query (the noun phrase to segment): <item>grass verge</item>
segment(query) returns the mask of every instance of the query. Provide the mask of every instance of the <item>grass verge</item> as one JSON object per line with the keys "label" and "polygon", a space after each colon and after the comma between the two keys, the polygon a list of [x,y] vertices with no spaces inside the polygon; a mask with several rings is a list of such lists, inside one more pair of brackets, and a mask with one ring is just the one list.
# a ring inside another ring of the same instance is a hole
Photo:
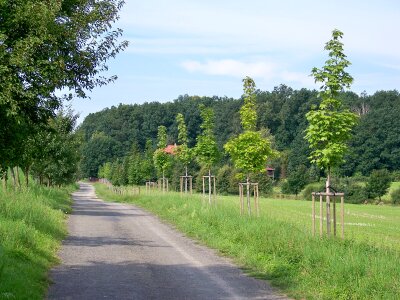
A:
{"label": "grass verge", "polygon": [[[308,229],[281,217],[276,217],[273,210],[264,210],[259,218],[241,217],[238,213],[237,203],[226,201],[221,196],[217,207],[203,206],[200,196],[182,198],[176,193],[133,196],[123,196],[114,194],[103,185],[97,183],[96,192],[102,198],[108,200],[134,203],[156,214],[190,236],[232,258],[250,274],[256,277],[270,280],[272,284],[280,288],[290,296],[301,299],[397,299],[400,292],[400,269],[398,265],[400,254],[396,249],[376,244],[370,244],[366,241],[312,238]],[[272,201],[263,198],[264,207]],[[289,202],[280,200],[295,205],[300,201]]]}
{"label": "grass verge", "polygon": [[73,186],[61,189],[36,186],[32,184],[28,189],[14,192],[0,190],[0,299],[43,299],[48,287],[48,269],[57,262],[56,254],[62,239],[66,236],[65,214],[70,212],[71,205],[70,192],[77,188]]}

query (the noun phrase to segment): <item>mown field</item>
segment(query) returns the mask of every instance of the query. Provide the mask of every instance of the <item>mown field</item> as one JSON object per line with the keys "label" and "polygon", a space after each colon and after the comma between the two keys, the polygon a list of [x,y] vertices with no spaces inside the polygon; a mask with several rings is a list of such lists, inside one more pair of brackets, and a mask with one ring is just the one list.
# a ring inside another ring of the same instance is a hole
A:
{"label": "mown field", "polygon": [[49,268],[58,262],[56,254],[62,239],[67,235],[65,216],[71,209],[70,192],[77,187],[73,186],[64,189],[42,187],[31,184],[29,188],[14,192],[10,186],[7,192],[0,189],[0,299],[43,299],[49,285],[48,274]]}
{"label": "mown field", "polygon": [[330,238],[313,238],[311,234],[311,202],[294,200],[261,199],[261,214],[259,218],[244,216],[240,216],[238,198],[233,196],[218,196],[216,206],[210,207],[204,203],[201,196],[182,197],[177,193],[164,194],[155,192],[136,196],[128,196],[118,195],[107,189],[106,185],[96,184],[96,191],[101,198],[109,200],[134,203],[156,214],[190,236],[232,258],[250,274],[257,277],[267,279],[291,296],[300,299],[397,299],[400,294],[400,269],[398,265],[400,258],[400,231],[398,227],[400,220],[400,208],[380,205],[359,205],[345,204],[345,240]]}

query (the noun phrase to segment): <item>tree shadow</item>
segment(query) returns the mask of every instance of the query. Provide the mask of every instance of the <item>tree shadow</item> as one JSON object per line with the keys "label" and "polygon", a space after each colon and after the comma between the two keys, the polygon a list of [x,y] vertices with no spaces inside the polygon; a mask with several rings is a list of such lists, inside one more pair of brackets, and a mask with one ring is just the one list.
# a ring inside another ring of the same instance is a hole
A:
{"label": "tree shadow", "polygon": [[285,295],[280,295],[265,282],[245,276],[238,268],[222,265],[214,265],[198,267],[186,264],[134,263],[130,261],[117,263],[104,263],[96,261],[92,261],[85,265],[60,266],[51,272],[52,285],[49,290],[47,299],[99,299],[103,298],[116,299],[194,299],[268,299],[279,300],[288,299]]}

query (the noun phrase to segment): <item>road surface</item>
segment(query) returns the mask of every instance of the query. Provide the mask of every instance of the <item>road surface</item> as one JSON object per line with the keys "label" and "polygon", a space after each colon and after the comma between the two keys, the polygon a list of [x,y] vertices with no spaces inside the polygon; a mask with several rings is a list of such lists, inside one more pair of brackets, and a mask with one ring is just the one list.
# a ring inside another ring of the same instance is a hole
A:
{"label": "road surface", "polygon": [[49,299],[247,299],[287,299],[269,286],[267,282],[249,277],[226,259],[216,255],[214,251],[197,244],[150,214],[132,205],[104,202],[97,198],[91,184],[81,183],[80,190],[73,194],[74,203],[73,210],[68,222],[69,236],[64,242],[60,254],[62,263],[51,271],[50,276],[52,282],[47,297]]}

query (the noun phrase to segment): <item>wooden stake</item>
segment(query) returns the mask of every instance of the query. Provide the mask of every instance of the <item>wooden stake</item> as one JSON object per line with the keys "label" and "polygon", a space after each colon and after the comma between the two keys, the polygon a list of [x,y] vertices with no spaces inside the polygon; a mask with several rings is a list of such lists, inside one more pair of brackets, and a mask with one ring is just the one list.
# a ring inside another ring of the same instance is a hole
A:
{"label": "wooden stake", "polygon": [[322,237],[323,233],[323,198],[321,194],[320,196],[320,237]]}
{"label": "wooden stake", "polygon": [[316,195],[312,194],[312,235],[315,236],[315,228],[316,230],[315,225],[315,196]]}
{"label": "wooden stake", "polygon": [[341,196],[341,238],[344,239],[344,196]]}
{"label": "wooden stake", "polygon": [[334,237],[336,237],[336,225],[337,227],[336,220],[336,198],[337,197],[333,196],[333,219],[334,233]]}

